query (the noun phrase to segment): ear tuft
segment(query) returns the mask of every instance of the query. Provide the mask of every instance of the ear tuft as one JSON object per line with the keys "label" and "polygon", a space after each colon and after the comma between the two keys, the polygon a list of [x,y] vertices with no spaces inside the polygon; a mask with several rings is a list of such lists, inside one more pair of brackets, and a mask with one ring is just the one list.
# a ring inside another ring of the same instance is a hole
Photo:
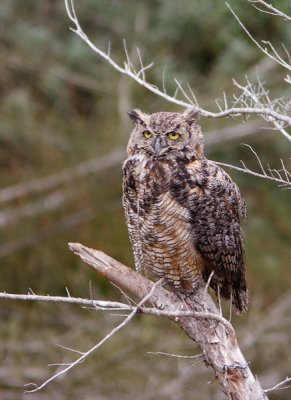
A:
{"label": "ear tuft", "polygon": [[184,117],[186,121],[190,126],[194,123],[197,123],[199,118],[199,111],[197,109],[193,108],[188,108],[183,114]]}
{"label": "ear tuft", "polygon": [[135,123],[140,123],[142,122],[144,118],[143,119],[144,114],[138,109],[133,109],[132,111],[128,112],[128,114],[131,120]]}

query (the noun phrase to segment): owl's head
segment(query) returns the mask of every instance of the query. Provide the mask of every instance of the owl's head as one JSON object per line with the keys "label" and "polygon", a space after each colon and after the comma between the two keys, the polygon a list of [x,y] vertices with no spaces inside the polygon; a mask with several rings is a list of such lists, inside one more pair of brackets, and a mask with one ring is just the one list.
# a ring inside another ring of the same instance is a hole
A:
{"label": "owl's head", "polygon": [[183,113],[167,112],[159,112],[149,115],[137,109],[135,109],[128,113],[135,125],[130,137],[127,149],[128,155],[132,155],[141,152],[145,152],[150,155],[157,157],[164,157],[170,154],[177,156],[182,155],[199,158],[203,155],[203,149],[204,139],[197,121],[197,113],[194,109],[187,110]]}

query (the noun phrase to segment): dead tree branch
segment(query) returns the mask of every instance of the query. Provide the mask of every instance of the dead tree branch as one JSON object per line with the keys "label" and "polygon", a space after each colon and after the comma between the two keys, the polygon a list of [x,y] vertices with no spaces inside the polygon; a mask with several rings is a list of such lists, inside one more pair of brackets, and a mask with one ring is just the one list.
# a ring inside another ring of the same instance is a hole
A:
{"label": "dead tree branch", "polygon": [[[96,311],[117,311],[130,312],[133,310],[134,306],[124,303],[112,301],[107,301],[90,299],[78,298],[68,296],[66,297],[62,296],[38,295],[31,291],[27,294],[15,294],[3,292],[0,293],[0,298],[3,299],[27,301],[48,302],[74,304],[81,305],[85,307],[90,307]],[[164,316],[169,317],[183,317],[204,318],[216,320],[224,325],[228,332],[233,333],[233,328],[229,321],[217,314],[206,312],[196,312],[192,310],[180,311],[179,310],[173,311],[164,310],[150,307],[139,306],[138,312],[142,314],[146,314],[160,317]]]}
{"label": "dead tree branch", "polygon": [[[170,319],[177,323],[188,336],[197,343],[203,353],[205,364],[213,368],[216,376],[228,398],[235,400],[252,400],[267,399],[266,395],[251,371],[239,348],[234,330],[230,323],[220,316],[216,307],[208,293],[205,294],[202,288],[190,298],[180,298],[162,287],[156,287],[154,293],[152,290],[154,283],[138,273],[99,251],[94,250],[77,243],[71,243],[68,247],[85,262],[91,266],[98,272],[115,285],[139,298],[143,299],[148,293],[152,293],[150,300],[156,309],[168,313]],[[171,313],[179,311],[194,311],[194,316],[190,317],[178,316],[172,317]],[[218,315],[219,319],[214,319],[212,315]]]}
{"label": "dead tree branch", "polygon": [[240,172],[247,173],[254,176],[261,178],[270,180],[274,182],[278,183],[279,187],[282,187],[286,189],[291,189],[291,173],[286,167],[283,160],[281,159],[281,163],[282,169],[273,169],[269,167],[264,167],[262,162],[259,156],[256,152],[250,145],[244,144],[245,146],[249,148],[254,156],[258,164],[260,172],[252,171],[254,170],[249,169],[243,161],[241,161],[242,167],[238,167],[233,165],[215,161],[219,165],[240,171]]}
{"label": "dead tree branch", "polygon": [[[271,43],[267,41],[263,41],[261,45],[251,34],[245,26],[241,21],[229,4],[226,1],[226,4],[229,9],[239,24],[251,40],[260,50],[263,53],[268,57],[270,58],[278,64],[289,71],[291,71],[290,55],[287,52],[287,61],[280,55],[279,55],[277,51]],[[286,54],[286,50],[284,49],[284,50]]]}
{"label": "dead tree branch", "polygon": [[[177,323],[186,334],[200,346],[203,354],[196,356],[181,356],[160,352],[153,354],[163,354],[178,357],[192,358],[196,361],[204,360],[205,364],[213,368],[218,379],[229,399],[267,399],[266,393],[275,390],[285,389],[289,387],[290,377],[286,379],[269,389],[263,391],[258,381],[253,375],[238,346],[234,330],[230,322],[221,316],[208,293],[203,288],[190,298],[179,298],[175,294],[164,289],[159,282],[154,283],[131,269],[121,264],[103,253],[78,244],[70,244],[70,249],[78,255],[88,264],[107,278],[110,282],[124,291],[130,292],[134,296],[143,299],[138,303],[130,298],[128,303],[114,301],[96,300],[92,298],[88,299],[72,297],[67,289],[67,296],[43,296],[35,294],[31,289],[27,294],[21,294],[0,293],[0,298],[11,300],[51,302],[74,304],[97,311],[106,311],[122,313],[126,315],[125,319],[95,345],[84,353],[77,350],[63,347],[80,355],[75,361],[64,364],[53,364],[59,367],[64,367],[40,385],[33,384],[31,391],[39,391],[52,381],[78,365],[97,350],[118,331],[127,325],[137,312],[157,316],[165,316]],[[271,312],[277,314],[277,308],[281,308],[281,302],[284,304],[283,311],[288,307],[289,296],[283,298],[279,305]],[[146,300],[150,300],[150,307],[145,305]],[[247,339],[247,346],[251,343]]]}
{"label": "dead tree branch", "polygon": [[[161,90],[158,86],[147,81],[145,71],[153,66],[152,62],[145,66],[141,57],[140,51],[137,49],[140,66],[136,67],[130,58],[125,41],[124,46],[126,60],[123,67],[114,61],[111,55],[111,47],[109,44],[108,50],[103,51],[90,40],[83,30],[77,16],[73,0],[64,0],[67,14],[74,26],[71,30],[79,36],[97,55],[103,59],[116,70],[120,73],[129,77],[135,81],[141,86],[167,101],[183,107],[194,107],[202,116],[214,118],[243,115],[256,114],[264,117],[268,116],[269,120],[276,122],[275,126],[282,132],[283,127],[291,126],[291,117],[286,114],[282,109],[277,107],[276,109],[269,104],[263,104],[259,103],[255,106],[252,104],[243,103],[239,104],[235,101],[230,105],[226,104],[221,109],[219,106],[219,112],[214,112],[201,108],[198,103],[195,95],[192,89],[187,83],[185,87],[175,78],[176,89],[173,95],[167,93],[164,83],[164,74],[163,77],[163,86]],[[274,57],[267,52],[268,55],[278,63],[289,70],[291,69],[291,66],[281,57],[276,53]],[[291,135],[284,131],[284,136],[291,141]],[[266,51],[256,42],[260,49],[266,54]],[[234,13],[228,5],[234,16],[238,19]],[[248,31],[244,28],[248,35]],[[243,24],[238,20],[241,25]]]}
{"label": "dead tree branch", "polygon": [[131,312],[119,325],[114,328],[101,340],[95,345],[86,352],[79,352],[75,350],[66,348],[81,355],[73,362],[66,365],[64,369],[62,369],[52,376],[39,386],[33,383],[30,383],[24,386],[31,386],[34,388],[26,391],[26,393],[29,393],[38,391],[45,387],[46,385],[60,376],[64,374],[73,368],[77,365],[81,363],[99,348],[107,341],[117,332],[127,325],[127,324],[134,316],[138,311],[141,306],[151,297],[157,286],[158,282],[153,285],[151,289],[137,305],[133,308]]}
{"label": "dead tree branch", "polygon": [[286,379],[280,382],[274,386],[270,388],[265,390],[266,393],[269,392],[277,390],[283,390],[291,387],[290,381],[291,383],[291,377],[286,377]]}
{"label": "dead tree branch", "polygon": [[[291,17],[276,8],[271,4],[270,4],[263,0],[249,0],[249,1],[258,11],[262,12],[282,18],[286,21],[290,22],[291,21]],[[266,9],[258,7],[257,4],[262,6]]]}

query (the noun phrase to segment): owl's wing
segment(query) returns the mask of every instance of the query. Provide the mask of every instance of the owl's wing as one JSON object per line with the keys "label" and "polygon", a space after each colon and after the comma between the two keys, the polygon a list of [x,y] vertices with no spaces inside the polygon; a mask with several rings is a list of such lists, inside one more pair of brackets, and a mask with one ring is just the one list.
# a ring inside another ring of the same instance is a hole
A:
{"label": "owl's wing", "polygon": [[126,160],[123,165],[123,206],[125,213],[126,222],[128,230],[130,240],[133,250],[136,271],[140,272],[142,268],[142,251],[140,238],[139,231],[139,225],[138,204],[137,193],[134,178],[132,174],[132,169],[131,160]]}
{"label": "owl's wing", "polygon": [[239,222],[246,217],[246,206],[238,188],[226,172],[219,167],[213,162],[206,160],[203,166],[193,163],[187,168],[190,175],[190,185],[188,197],[188,205],[193,226],[194,246],[198,250],[205,260],[205,266],[202,272],[204,280],[207,281],[213,271],[210,286],[225,299],[231,299],[238,312],[246,311],[248,302],[246,285],[243,241]]}

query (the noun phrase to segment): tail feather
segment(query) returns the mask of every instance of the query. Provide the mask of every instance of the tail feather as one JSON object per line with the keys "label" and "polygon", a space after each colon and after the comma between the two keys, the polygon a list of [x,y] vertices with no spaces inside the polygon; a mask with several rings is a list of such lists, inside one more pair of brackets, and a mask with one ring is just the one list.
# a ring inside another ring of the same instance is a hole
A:
{"label": "tail feather", "polygon": [[232,292],[232,303],[235,308],[235,311],[240,314],[240,313],[247,312],[248,308],[248,292],[246,287],[244,287],[237,290],[238,289],[233,289]]}
{"label": "tail feather", "polygon": [[[237,277],[236,281],[232,282],[228,282],[214,274],[211,279],[210,283],[210,287],[213,289],[217,296],[219,296],[224,299],[232,301],[232,305],[233,305],[236,313],[240,314],[247,311],[248,307],[248,292],[244,277],[238,276]],[[204,271],[203,277],[206,283],[210,275],[209,271]]]}

